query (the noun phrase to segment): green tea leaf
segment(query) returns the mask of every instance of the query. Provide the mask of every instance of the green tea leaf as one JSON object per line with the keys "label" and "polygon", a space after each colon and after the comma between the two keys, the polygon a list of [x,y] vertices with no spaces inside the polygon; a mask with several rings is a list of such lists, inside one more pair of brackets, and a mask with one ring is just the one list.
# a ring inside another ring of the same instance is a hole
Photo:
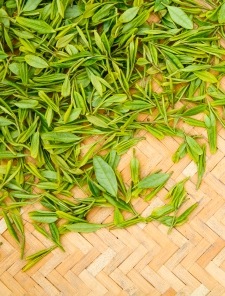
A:
{"label": "green tea leaf", "polygon": [[75,18],[83,14],[82,6],[80,5],[70,5],[72,6],[68,6],[65,11],[65,19],[68,19]]}
{"label": "green tea leaf", "polygon": [[36,158],[37,158],[37,157],[39,153],[40,136],[39,132],[35,132],[32,137],[30,150],[31,154],[31,157]]}
{"label": "green tea leaf", "polygon": [[139,7],[133,7],[128,9],[119,17],[119,21],[122,23],[127,23],[131,21],[133,19],[134,19],[137,14],[139,10]]}
{"label": "green tea leaf", "polygon": [[202,155],[203,152],[201,147],[200,146],[192,137],[188,136],[186,136],[186,140],[188,145],[193,152],[194,153],[197,155]]}
{"label": "green tea leaf", "polygon": [[139,160],[135,157],[135,153],[133,151],[133,158],[131,159],[130,166],[131,174],[131,178],[134,184],[137,184],[139,181],[139,169],[140,171],[139,165],[140,167]]}
{"label": "green tea leaf", "polygon": [[25,12],[35,10],[42,1],[43,0],[27,0],[26,3],[23,8],[23,11],[27,11]]}
{"label": "green tea leaf", "polygon": [[0,52],[0,60],[3,60],[7,58],[8,56],[5,52],[1,51]]}
{"label": "green tea leaf", "polygon": [[104,95],[103,94],[103,88],[101,83],[99,77],[95,75],[92,73],[90,73],[90,79],[92,83],[94,88],[96,89],[100,96]]}
{"label": "green tea leaf", "polygon": [[14,153],[7,151],[0,151],[0,159],[7,159],[20,158],[26,156],[26,154],[18,153]]}
{"label": "green tea leaf", "polygon": [[218,22],[221,24],[225,23],[225,3],[223,3],[220,8],[218,14]]}
{"label": "green tea leaf", "polygon": [[105,194],[103,194],[104,198],[113,206],[119,209],[124,210],[130,212],[134,212],[134,211],[131,205],[120,199],[115,199],[115,198]]}
{"label": "green tea leaf", "polygon": [[205,115],[205,119],[204,120],[207,131],[209,144],[211,153],[215,153],[217,150],[217,127],[216,118],[212,111],[210,109],[210,113],[209,116]]}
{"label": "green tea leaf", "polygon": [[60,241],[60,235],[59,230],[55,223],[49,223],[49,227],[52,238],[53,241],[57,244],[61,246]]}
{"label": "green tea leaf", "polygon": [[30,218],[35,221],[42,223],[52,223],[58,220],[58,218],[55,213],[46,211],[42,211],[38,210],[39,211],[34,211],[29,213]]}
{"label": "green tea leaf", "polygon": [[10,22],[9,17],[6,11],[4,10],[6,9],[0,8],[0,23],[4,25],[5,28],[9,28],[10,26]]}
{"label": "green tea leaf", "polygon": [[164,1],[160,0],[155,0],[154,9],[155,12],[157,12],[166,8],[164,7],[170,3],[170,0],[162,0]]}
{"label": "green tea leaf", "polygon": [[116,197],[117,195],[118,187],[116,177],[114,172],[112,168],[99,156],[95,156],[93,159],[93,163],[95,172],[96,178],[98,182],[107,192]]}
{"label": "green tea leaf", "polygon": [[141,180],[138,184],[138,188],[144,189],[147,188],[155,188],[159,186],[165,182],[169,179],[170,175],[169,173],[154,173],[150,175]]}
{"label": "green tea leaf", "polygon": [[14,124],[13,121],[10,120],[4,117],[0,116],[0,126],[7,126],[13,124]]}
{"label": "green tea leaf", "polygon": [[74,143],[80,140],[80,137],[77,136],[71,133],[64,132],[66,133],[60,132],[48,132],[46,133],[42,133],[41,136],[42,140],[54,141],[57,142],[70,143]]}
{"label": "green tea leaf", "polygon": [[3,211],[2,214],[4,218],[7,228],[9,232],[16,241],[19,242],[19,239],[17,234],[12,223],[9,218],[7,214]]}
{"label": "green tea leaf", "polygon": [[118,208],[115,208],[114,211],[114,224],[116,225],[120,224],[124,221],[124,217],[123,216]]}
{"label": "green tea leaf", "polygon": [[87,118],[88,121],[94,125],[104,128],[108,128],[108,124],[100,118],[96,117],[98,116],[88,115]]}
{"label": "green tea leaf", "polygon": [[167,6],[168,11],[172,20],[177,24],[184,28],[189,29],[193,29],[193,23],[189,17],[187,15],[181,8],[172,6]]}
{"label": "green tea leaf", "polygon": [[28,263],[24,266],[22,270],[24,271],[24,272],[28,270],[32,267],[43,258],[47,255],[58,246],[52,246],[52,247],[42,250],[32,255],[27,257]]}
{"label": "green tea leaf", "polygon": [[65,48],[74,38],[75,34],[69,34],[64,36],[60,38],[59,38],[56,44],[56,47],[59,48]]}
{"label": "green tea leaf", "polygon": [[74,215],[72,215],[62,211],[56,211],[56,215],[60,218],[62,218],[72,222],[81,222],[86,220],[79,218]]}
{"label": "green tea leaf", "polygon": [[127,99],[127,95],[125,94],[118,94],[111,96],[105,100],[101,107],[103,108],[108,107],[115,104],[120,104],[124,103]]}
{"label": "green tea leaf", "polygon": [[38,33],[43,34],[54,33],[55,31],[51,26],[44,21],[42,20],[31,19],[22,17],[17,16],[19,17],[16,17],[16,21],[17,21],[19,25],[23,26],[32,30]]}
{"label": "green tea leaf", "polygon": [[38,106],[38,102],[39,101],[30,99],[28,100],[22,100],[18,102],[13,103],[19,108],[24,109],[32,109]]}
{"label": "green tea leaf", "polygon": [[174,154],[173,153],[172,160],[176,163],[181,159],[187,154],[187,145],[186,143],[182,143],[178,148]]}
{"label": "green tea leaf", "polygon": [[196,186],[197,190],[200,186],[205,172],[206,166],[206,147],[205,144],[202,148],[203,152],[203,154],[199,156],[199,160],[197,164],[198,172],[198,180]]}
{"label": "green tea leaf", "polygon": [[215,83],[217,82],[217,78],[211,73],[206,71],[200,71],[193,73],[199,78],[204,81],[208,82]]}
{"label": "green tea leaf", "polygon": [[25,58],[25,62],[26,60],[27,64],[35,68],[40,68],[40,69],[44,68],[48,68],[49,66],[47,62],[43,59],[37,56],[33,55],[26,55]]}
{"label": "green tea leaf", "polygon": [[64,226],[70,231],[80,232],[83,233],[94,232],[100,229],[108,226],[107,224],[103,224],[89,223],[74,223],[76,224],[71,224]]}
{"label": "green tea leaf", "polygon": [[62,90],[61,92],[63,97],[66,97],[70,95],[71,91],[71,87],[70,80],[68,75],[66,75],[65,79],[62,86]]}
{"label": "green tea leaf", "polygon": [[175,219],[175,226],[177,225],[181,225],[188,221],[188,219],[191,214],[196,208],[198,205],[198,203],[196,203],[191,206],[179,216]]}
{"label": "green tea leaf", "polygon": [[206,110],[206,105],[199,105],[199,106],[192,108],[188,110],[183,113],[182,114],[183,118],[185,116],[191,116],[201,113]]}
{"label": "green tea leaf", "polygon": [[150,217],[154,219],[157,219],[163,216],[167,215],[171,213],[175,210],[173,205],[167,204],[169,205],[165,205],[154,209],[151,214]]}

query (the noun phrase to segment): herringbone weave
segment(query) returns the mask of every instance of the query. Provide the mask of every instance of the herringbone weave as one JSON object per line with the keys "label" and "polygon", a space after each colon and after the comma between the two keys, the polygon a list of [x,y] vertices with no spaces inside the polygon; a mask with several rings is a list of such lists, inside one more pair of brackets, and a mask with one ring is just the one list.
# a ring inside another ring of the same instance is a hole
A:
{"label": "herringbone weave", "polygon": [[[192,161],[187,157],[183,159],[177,164],[172,163],[171,156],[179,145],[176,139],[169,137],[162,141],[157,140],[149,134],[142,133],[146,139],[140,142],[135,149],[142,166],[142,176],[147,175],[151,170],[175,171],[166,186],[151,203],[147,203],[140,199],[135,200],[135,208],[144,215],[148,215],[153,208],[164,203],[164,197],[168,189],[176,182],[187,176],[191,177],[186,186],[191,202],[198,201],[199,205],[191,217],[190,222],[174,230],[169,235],[166,227],[155,223],[135,225],[127,229],[112,230],[102,229],[95,233],[85,234],[70,233],[63,238],[63,242],[66,252],[54,251],[26,273],[20,271],[25,262],[19,259],[19,251],[6,229],[4,222],[0,221],[0,241],[4,243],[0,247],[0,295],[5,296],[55,296],[59,295],[68,296],[130,295],[135,296],[147,295],[151,296],[162,295],[166,296],[179,295],[201,296],[205,295],[216,296],[225,295],[225,153],[225,130],[219,127],[218,152],[214,155],[208,155],[207,164],[207,170],[202,185],[198,191],[195,190],[196,178],[196,168]],[[27,240],[26,255],[31,254],[49,245],[49,242],[35,231],[27,216],[28,209],[23,214],[26,224]],[[109,221],[112,217],[112,209],[97,210],[91,213],[91,219],[98,222]],[[122,159],[119,165],[119,169],[128,183],[130,178],[129,163],[132,154],[130,150]],[[189,129],[190,134],[202,133],[202,130]],[[203,133],[203,138],[207,136]]]}

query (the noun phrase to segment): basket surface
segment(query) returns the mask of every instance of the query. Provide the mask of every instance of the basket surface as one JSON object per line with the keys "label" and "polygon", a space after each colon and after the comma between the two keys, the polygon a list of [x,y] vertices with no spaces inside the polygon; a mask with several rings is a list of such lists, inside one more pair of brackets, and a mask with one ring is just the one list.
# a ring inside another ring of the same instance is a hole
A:
{"label": "basket surface", "polygon": [[[216,296],[225,295],[225,173],[224,169],[225,163],[225,131],[219,126],[218,150],[215,155],[208,155],[206,173],[200,189],[196,191],[196,167],[187,156],[175,165],[170,157],[179,145],[176,139],[166,137],[163,141],[159,141],[147,133],[142,133],[147,140],[140,141],[136,148],[136,154],[141,163],[143,177],[153,170],[175,171],[166,186],[151,203],[146,203],[141,198],[134,201],[136,209],[147,216],[153,208],[164,203],[164,197],[168,189],[186,176],[192,176],[186,185],[191,202],[198,201],[199,205],[188,223],[174,230],[168,235],[167,228],[154,222],[147,225],[143,224],[136,225],[126,229],[112,230],[102,229],[95,233],[86,234],[70,233],[63,238],[63,242],[66,252],[55,250],[31,269],[25,273],[21,271],[25,261],[20,260],[19,250],[7,231],[4,222],[0,220],[0,239],[3,243],[0,247],[0,295],[27,296],[55,296],[59,295],[68,296],[130,295],[135,296],[147,295],[152,296],[161,295],[168,296],[177,295]],[[28,208],[23,215],[26,221],[27,241],[26,254],[31,254],[50,245],[45,239],[35,231],[27,216]],[[130,179],[129,162],[133,152],[129,151],[122,159],[119,165],[119,169],[127,183]],[[92,211],[90,218],[98,222],[108,221],[113,218],[111,209]],[[191,129],[189,133],[196,134],[202,131]]]}

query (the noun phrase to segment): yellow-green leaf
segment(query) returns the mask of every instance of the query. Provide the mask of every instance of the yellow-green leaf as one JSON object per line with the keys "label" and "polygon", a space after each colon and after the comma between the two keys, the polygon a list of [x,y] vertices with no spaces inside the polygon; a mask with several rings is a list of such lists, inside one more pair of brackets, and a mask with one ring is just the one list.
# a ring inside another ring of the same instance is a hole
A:
{"label": "yellow-green leaf", "polygon": [[40,69],[44,68],[48,68],[49,66],[47,62],[43,59],[37,56],[33,55],[26,55],[25,58],[25,62],[26,60],[27,64],[35,68],[40,68]]}
{"label": "yellow-green leaf", "polygon": [[181,8],[173,6],[167,6],[168,11],[172,20],[177,24],[184,28],[189,29],[193,29],[193,23],[191,19],[188,16]]}
{"label": "yellow-green leaf", "polygon": [[20,25],[30,29],[38,33],[43,34],[54,33],[55,31],[51,26],[44,21],[43,20],[39,20],[27,18],[21,17],[16,17],[16,20]]}

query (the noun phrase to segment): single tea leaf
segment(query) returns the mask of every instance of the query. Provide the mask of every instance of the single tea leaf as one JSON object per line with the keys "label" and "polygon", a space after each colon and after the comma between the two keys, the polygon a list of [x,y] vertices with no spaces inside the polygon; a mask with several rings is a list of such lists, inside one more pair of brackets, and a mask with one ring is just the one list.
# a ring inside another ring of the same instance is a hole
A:
{"label": "single tea leaf", "polygon": [[189,29],[193,29],[193,23],[192,21],[184,11],[180,8],[172,6],[167,6],[168,11],[172,20],[177,24],[184,28]]}
{"label": "single tea leaf", "polygon": [[13,153],[9,151],[0,151],[0,159],[9,159],[18,158],[26,156],[25,154],[19,153]]}
{"label": "single tea leaf", "polygon": [[175,219],[175,226],[181,225],[188,221],[188,219],[191,214],[196,208],[198,205],[198,203],[196,203],[192,205],[179,216]]}
{"label": "single tea leaf", "polygon": [[5,28],[9,28],[10,24],[9,16],[8,15],[6,11],[2,8],[0,10],[0,23],[4,25]]}
{"label": "single tea leaf", "polygon": [[169,179],[170,175],[169,173],[155,173],[148,176],[141,180],[138,184],[138,188],[144,189],[147,188],[155,188],[166,182]]}
{"label": "single tea leaf", "polygon": [[201,147],[194,138],[190,137],[191,136],[186,136],[186,140],[188,145],[193,152],[194,154],[198,155],[202,155],[203,152]]}
{"label": "single tea leaf", "polygon": [[160,207],[156,208],[152,211],[152,212],[150,216],[151,218],[156,219],[163,216],[171,213],[175,210],[173,205],[167,204]]}
{"label": "single tea leaf", "polygon": [[203,81],[212,83],[216,83],[217,82],[217,78],[211,73],[206,71],[197,71],[199,72],[195,72],[194,74]]}
{"label": "single tea leaf", "polygon": [[88,121],[94,125],[104,128],[108,128],[108,126],[102,119],[97,117],[98,116],[88,115],[87,118]]}
{"label": "single tea leaf", "polygon": [[218,21],[220,24],[225,23],[225,3],[223,3],[219,10],[218,15]]}
{"label": "single tea leaf", "polygon": [[23,9],[24,12],[26,12],[30,11],[35,10],[42,1],[43,0],[30,0],[26,1],[26,3]]}
{"label": "single tea leaf", "polygon": [[49,66],[47,62],[43,59],[37,56],[33,55],[26,55],[25,58],[25,62],[26,60],[27,64],[35,68],[40,68],[40,69],[44,68],[48,68]]}
{"label": "single tea leaf", "polygon": [[30,212],[29,215],[32,220],[42,223],[52,223],[58,220],[58,218],[56,214],[52,212],[46,211],[41,211],[37,210],[37,211]]}
{"label": "single tea leaf", "polygon": [[117,183],[116,176],[113,170],[109,165],[108,163],[103,160],[100,156],[96,156],[93,158],[93,162],[96,178],[98,182],[107,192],[116,197],[117,195],[118,187]]}
{"label": "single tea leaf", "polygon": [[70,75],[66,75],[65,79],[63,83],[61,93],[63,97],[66,97],[70,95],[71,90],[71,86],[69,76]]}
{"label": "single tea leaf", "polygon": [[118,208],[119,209],[130,212],[133,212],[133,210],[132,206],[128,203],[127,203],[123,200],[122,199],[118,199],[118,200],[114,198],[113,197],[106,194],[103,194],[104,198],[113,206]]}
{"label": "single tea leaf", "polygon": [[35,108],[38,104],[38,102],[39,101],[30,99],[28,100],[22,100],[18,102],[14,103],[18,108],[25,109],[31,109]]}
{"label": "single tea leaf", "polygon": [[31,19],[22,17],[16,17],[16,19],[17,23],[38,33],[43,34],[54,33],[55,31],[51,26],[44,21],[42,20]]}
{"label": "single tea leaf", "polygon": [[0,116],[0,127],[3,126],[7,126],[12,124],[14,123],[10,120],[2,116]]}
{"label": "single tea leaf", "polygon": [[119,17],[119,21],[122,23],[127,23],[131,21],[137,14],[139,10],[139,7],[133,7],[128,9]]}
{"label": "single tea leaf", "polygon": [[57,142],[70,143],[74,143],[81,139],[77,136],[71,133],[63,132],[46,132],[41,135],[42,140],[54,141]]}
{"label": "single tea leaf", "polygon": [[210,149],[210,151],[212,154],[216,152],[217,150],[217,127],[216,118],[213,112],[210,109],[210,113],[209,116],[205,115],[205,120],[204,118],[205,125],[207,132],[208,136],[208,140]]}
{"label": "single tea leaf", "polygon": [[90,232],[94,232],[98,230],[107,226],[109,225],[105,224],[107,225],[103,224],[87,223],[76,223],[74,224],[66,225],[65,228],[71,231],[86,233]]}
{"label": "single tea leaf", "polygon": [[165,9],[165,5],[167,4],[168,5],[170,1],[171,0],[162,0],[164,1],[160,0],[155,0],[154,8],[154,12],[157,12],[161,10]]}

